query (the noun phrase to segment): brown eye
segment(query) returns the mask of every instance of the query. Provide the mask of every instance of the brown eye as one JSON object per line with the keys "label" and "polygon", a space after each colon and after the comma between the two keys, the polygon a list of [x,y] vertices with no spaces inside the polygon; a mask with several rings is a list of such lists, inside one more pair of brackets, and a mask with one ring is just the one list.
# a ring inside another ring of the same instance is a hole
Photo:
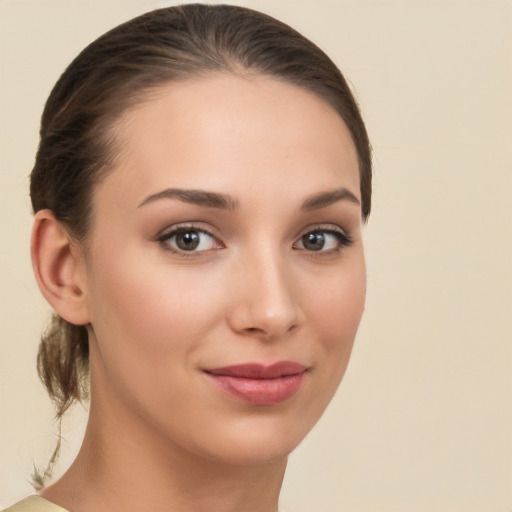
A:
{"label": "brown eye", "polygon": [[314,252],[328,253],[341,251],[343,247],[349,246],[352,242],[352,240],[349,235],[337,228],[335,229],[317,229],[308,232],[301,236],[294,246],[295,249],[299,249]]}
{"label": "brown eye", "polygon": [[190,251],[194,250],[199,246],[200,242],[200,234],[196,231],[187,231],[175,235],[175,243],[178,248],[185,251]]}
{"label": "brown eye", "polygon": [[214,249],[218,249],[223,247],[221,243],[217,241],[214,237],[204,230],[191,228],[185,227],[187,228],[178,228],[159,237],[158,240],[166,248],[177,253],[196,253],[205,252]]}
{"label": "brown eye", "polygon": [[325,242],[325,235],[320,232],[314,232],[303,235],[302,240],[302,244],[305,249],[313,251],[318,251],[324,248]]}

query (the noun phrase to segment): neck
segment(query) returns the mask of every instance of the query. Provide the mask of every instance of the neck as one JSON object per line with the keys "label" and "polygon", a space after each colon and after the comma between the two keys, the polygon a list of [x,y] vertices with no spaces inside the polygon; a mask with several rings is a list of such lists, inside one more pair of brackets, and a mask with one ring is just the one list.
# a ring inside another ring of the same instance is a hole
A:
{"label": "neck", "polygon": [[[213,510],[217,512],[276,512],[280,490],[286,465],[286,458],[260,464],[237,465],[204,458],[171,442],[157,431],[140,418],[127,417],[117,410],[113,415],[112,403],[108,404],[108,411],[92,402],[88,426],[81,449],[75,461],[61,479],[41,492],[43,497],[73,512],[106,512],[115,508],[128,512],[138,510],[194,512]],[[108,417],[108,423],[103,420]]]}

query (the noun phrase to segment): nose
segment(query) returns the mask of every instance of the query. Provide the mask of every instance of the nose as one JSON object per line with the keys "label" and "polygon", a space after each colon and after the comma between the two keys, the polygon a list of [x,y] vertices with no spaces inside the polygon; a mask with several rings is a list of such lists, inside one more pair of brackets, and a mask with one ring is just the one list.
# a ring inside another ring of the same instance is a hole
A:
{"label": "nose", "polygon": [[291,269],[287,267],[286,263],[280,255],[268,252],[252,258],[241,263],[232,283],[234,289],[228,316],[228,322],[233,330],[238,333],[270,341],[282,338],[291,332],[297,330],[302,322],[303,316],[299,303],[297,288],[293,278]]}

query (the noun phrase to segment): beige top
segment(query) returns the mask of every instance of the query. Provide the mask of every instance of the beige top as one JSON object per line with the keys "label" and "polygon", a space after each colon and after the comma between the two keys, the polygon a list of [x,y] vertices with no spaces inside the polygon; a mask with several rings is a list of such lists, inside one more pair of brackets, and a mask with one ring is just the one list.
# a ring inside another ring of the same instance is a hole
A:
{"label": "beige top", "polygon": [[52,503],[37,495],[33,495],[26,498],[14,505],[0,512],[68,512],[67,510],[59,506]]}
{"label": "beige top", "polygon": [[[14,505],[6,509],[0,510],[0,512],[68,512],[67,510],[59,506],[52,503],[37,495],[33,495],[28,497]],[[284,512],[280,507],[279,512]]]}

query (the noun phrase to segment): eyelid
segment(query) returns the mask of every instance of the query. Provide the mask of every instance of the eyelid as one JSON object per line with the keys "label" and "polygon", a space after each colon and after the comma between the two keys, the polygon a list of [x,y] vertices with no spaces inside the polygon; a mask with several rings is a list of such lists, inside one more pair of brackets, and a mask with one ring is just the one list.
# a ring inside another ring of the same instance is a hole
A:
{"label": "eyelid", "polygon": [[330,234],[338,238],[339,247],[335,249],[331,249],[323,251],[322,250],[316,251],[308,250],[302,247],[296,248],[305,251],[311,255],[318,256],[326,255],[341,252],[346,247],[350,246],[353,242],[353,238],[348,231],[335,224],[317,224],[315,225],[309,226],[302,230],[294,243],[294,249],[297,243],[302,243],[302,238],[306,235],[310,233],[320,232]]}
{"label": "eyelid", "polygon": [[174,233],[178,231],[189,230],[194,230],[204,232],[211,236],[215,238],[219,238],[219,236],[213,232],[216,230],[211,227],[211,225],[202,221],[196,221],[192,220],[190,221],[186,221],[169,224],[158,232],[153,238],[156,242],[160,239],[165,238]]}
{"label": "eyelid", "polygon": [[[225,247],[222,241],[209,229],[203,227],[201,222],[192,222],[194,221],[172,225],[162,230],[154,237],[154,241],[158,242],[162,245],[164,249],[170,252],[186,258],[203,256],[212,251],[221,249]],[[172,246],[166,242],[176,235],[188,231],[194,231],[205,234],[213,239],[220,247],[209,249],[194,251],[189,251],[181,250]]]}
{"label": "eyelid", "polygon": [[315,224],[307,226],[300,231],[297,237],[297,239],[309,233],[317,231],[328,232],[340,233],[350,239],[350,234],[347,230],[336,224],[328,223],[324,224],[318,223],[320,224]]}

